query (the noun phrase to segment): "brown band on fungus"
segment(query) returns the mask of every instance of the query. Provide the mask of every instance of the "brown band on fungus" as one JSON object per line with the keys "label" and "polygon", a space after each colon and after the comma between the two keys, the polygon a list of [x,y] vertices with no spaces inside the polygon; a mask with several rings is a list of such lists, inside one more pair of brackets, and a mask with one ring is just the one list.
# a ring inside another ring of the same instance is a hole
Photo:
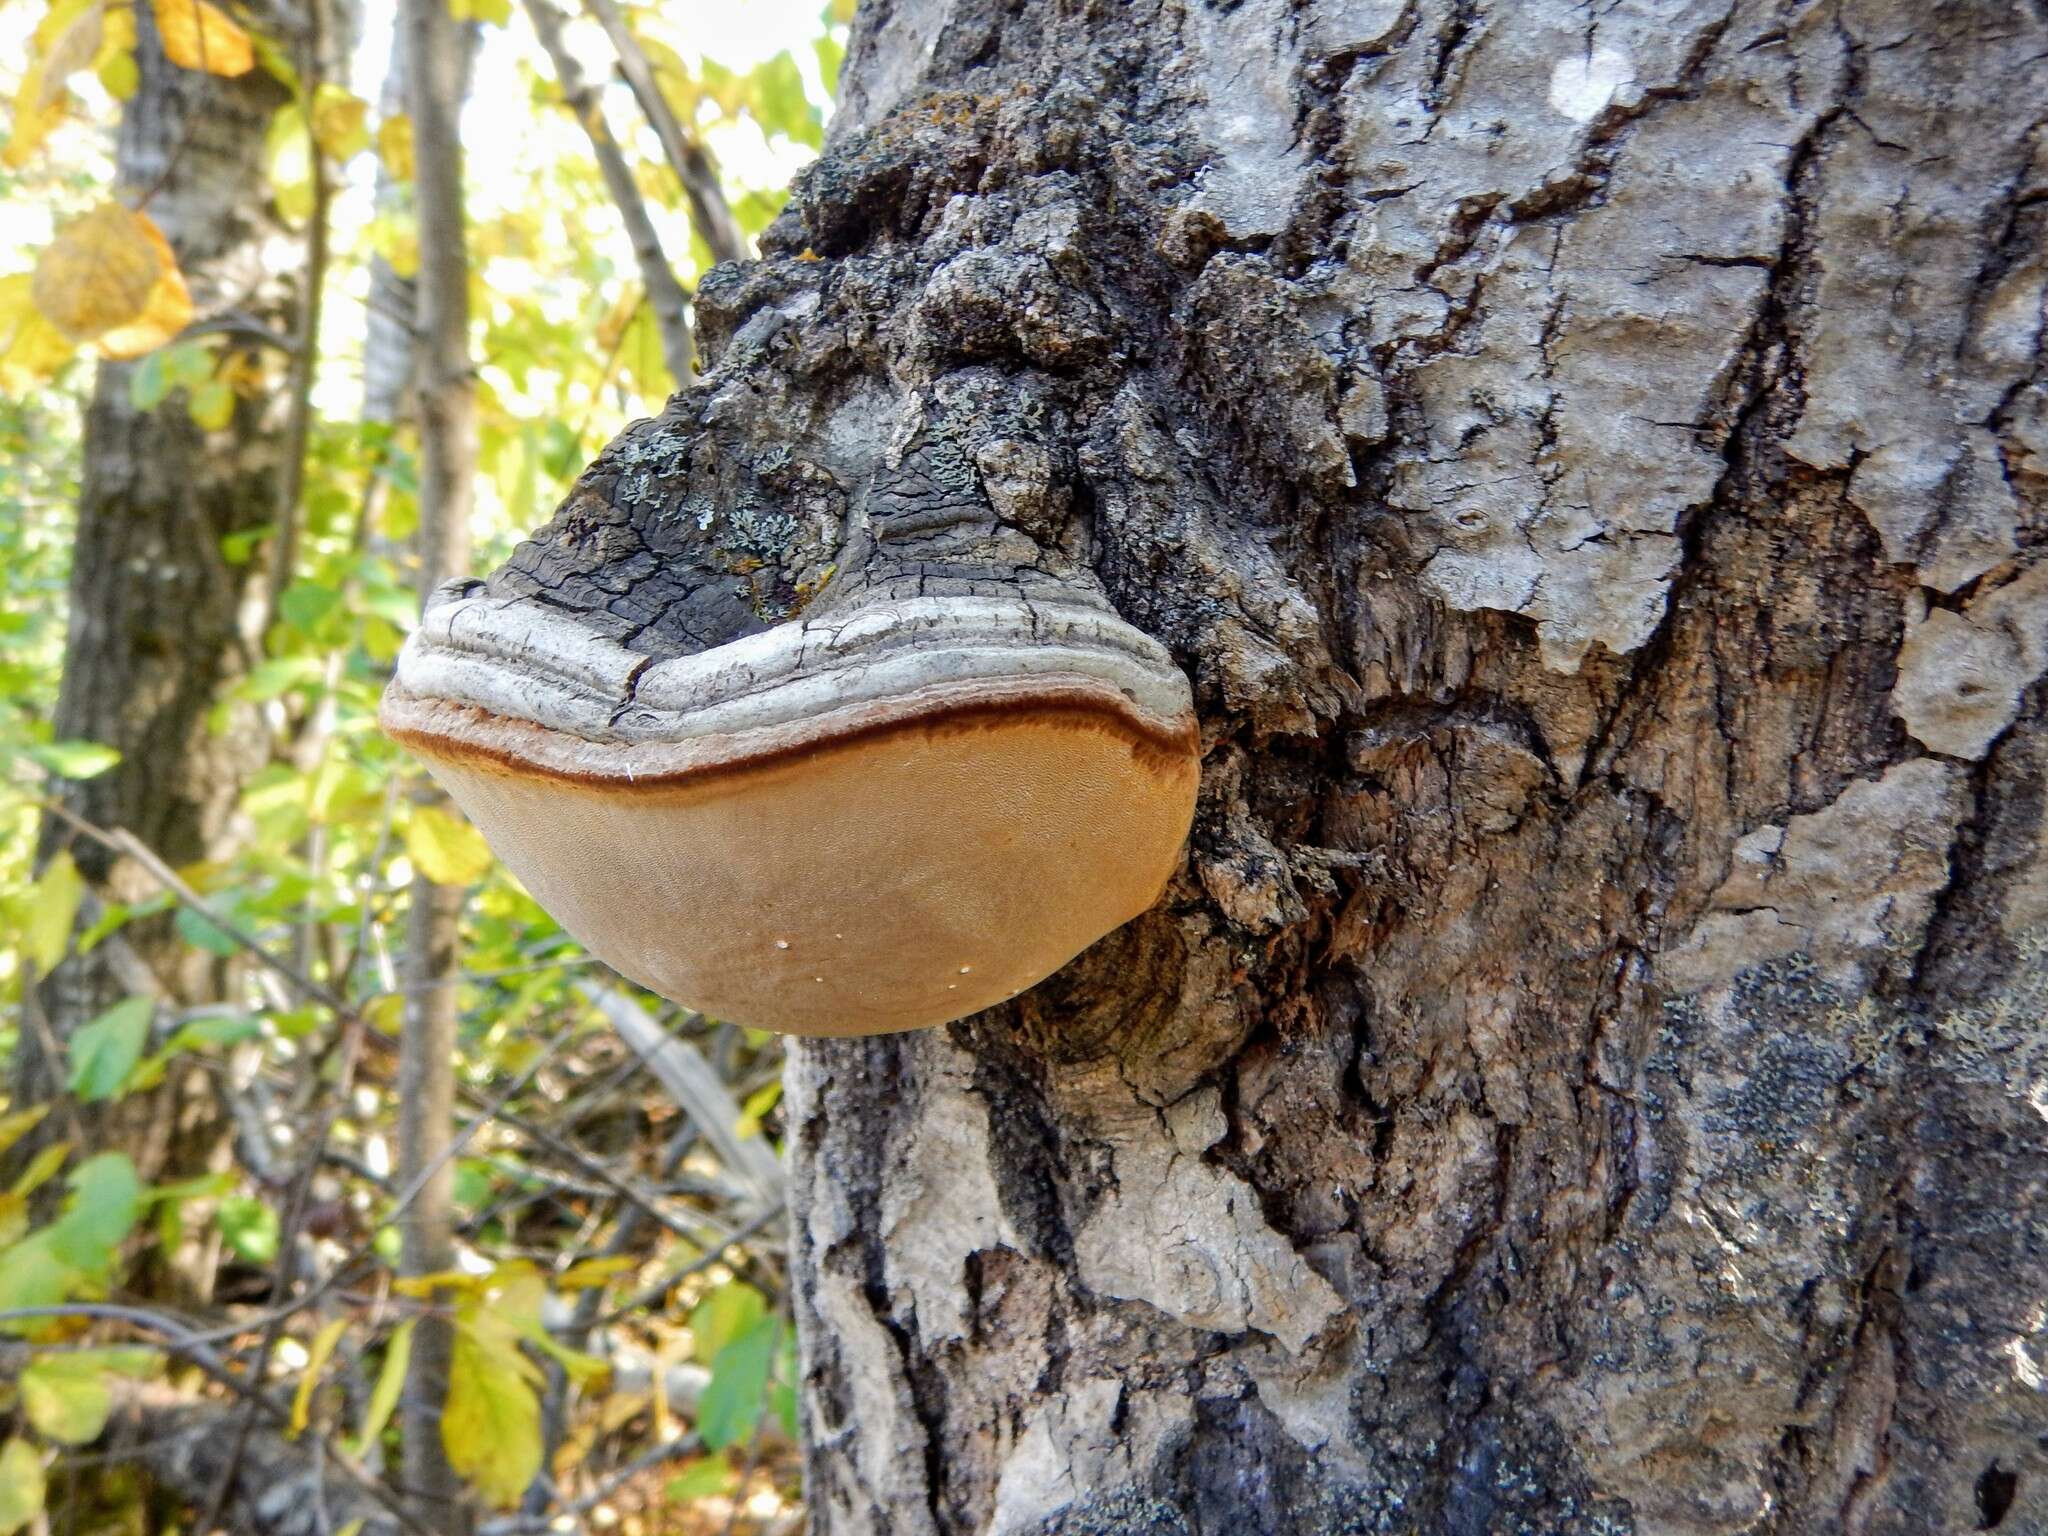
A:
{"label": "brown band on fungus", "polygon": [[[1076,678],[1054,687],[1041,677],[1026,685],[974,685],[974,703],[947,696],[885,701],[844,711],[828,722],[812,722],[802,731],[779,726],[704,744],[715,755],[686,766],[642,772],[614,763],[599,769],[574,769],[547,762],[540,754],[544,741],[564,739],[564,733],[465,704],[419,699],[394,688],[387,693],[379,719],[387,735],[422,757],[639,796],[711,786],[726,778],[825,753],[853,749],[875,737],[903,730],[933,735],[972,731],[1027,716],[1065,729],[1116,732],[1126,737],[1133,759],[1159,773],[1177,767],[1200,749],[1193,717],[1163,724],[1139,710],[1124,696],[1090,679]],[[659,750],[659,743],[617,751]]]}

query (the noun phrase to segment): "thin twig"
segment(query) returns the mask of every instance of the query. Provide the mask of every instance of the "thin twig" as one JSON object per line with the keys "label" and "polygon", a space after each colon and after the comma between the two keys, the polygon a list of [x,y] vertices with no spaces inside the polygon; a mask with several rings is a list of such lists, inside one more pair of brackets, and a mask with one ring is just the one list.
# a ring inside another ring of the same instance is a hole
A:
{"label": "thin twig", "polygon": [[726,1253],[772,1224],[782,1215],[781,1208],[760,1214],[714,1249],[662,1279],[595,1321],[592,1332],[607,1328],[629,1317],[665,1305],[670,1295],[687,1279],[722,1262]]}

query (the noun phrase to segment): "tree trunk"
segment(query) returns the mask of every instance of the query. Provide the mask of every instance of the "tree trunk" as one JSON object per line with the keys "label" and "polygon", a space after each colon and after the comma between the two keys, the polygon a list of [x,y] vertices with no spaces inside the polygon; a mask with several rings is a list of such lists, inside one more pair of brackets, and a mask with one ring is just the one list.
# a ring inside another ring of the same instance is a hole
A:
{"label": "tree trunk", "polygon": [[1122,615],[1167,643],[1194,678],[1206,752],[1188,860],[1163,903],[1015,1002],[938,1032],[796,1046],[788,1100],[810,1500],[818,1533],[1915,1532],[2048,1529],[2048,1269],[2043,667],[2048,667],[2048,406],[2039,363],[2048,204],[2048,11],[2036,3],[1485,4],[1483,0],[864,0],[833,140],[748,268],[719,268],[698,296],[711,420],[723,400],[846,490],[949,389],[1035,399],[1039,473],[1010,475],[1017,424],[995,409],[943,418],[980,472],[954,488],[1083,553]]}
{"label": "tree trunk", "polygon": [[[469,349],[468,261],[459,124],[472,54],[465,27],[441,0],[404,0],[399,12],[405,97],[413,128],[416,213],[420,259],[416,283],[416,410],[420,443],[418,579],[422,597],[467,564],[477,447],[475,392]],[[455,1266],[453,1140],[459,1024],[460,929],[466,889],[441,885],[419,871],[411,886],[406,935],[405,988],[398,1077],[398,1181],[410,1199],[401,1218],[402,1272],[411,1277],[444,1272]],[[463,1536],[474,1522],[440,1434],[456,1338],[447,1316],[427,1315],[416,1329],[401,1399],[404,1428],[401,1478],[417,1519],[448,1536]],[[422,803],[441,800],[429,790]]]}
{"label": "tree trunk", "polygon": [[[225,731],[211,728],[208,717],[226,685],[244,672],[259,645],[262,560],[229,561],[222,540],[275,521],[289,433],[286,392],[238,402],[229,425],[211,433],[193,424],[182,392],[147,410],[130,401],[131,364],[101,364],[85,424],[63,677],[54,723],[57,736],[98,741],[121,751],[121,762],[101,776],[56,791],[72,811],[103,827],[127,829],[174,867],[220,855],[242,782],[268,755],[260,722],[243,710]],[[276,266],[300,245],[274,216],[265,177],[265,133],[286,93],[261,70],[232,80],[178,67],[166,60],[147,6],[137,9],[139,86],[123,109],[117,154],[118,197],[147,211],[166,234],[203,317],[225,311],[282,339],[299,331],[298,273]],[[180,941],[166,916],[132,924],[124,931],[173,998],[191,1004],[219,997],[221,961]],[[56,1040],[125,993],[105,946],[64,963],[40,988]],[[71,849],[89,880],[112,900],[137,901],[162,895],[154,880],[87,839],[73,839]],[[29,1031],[16,1055],[15,1101],[39,1101],[61,1088],[66,1073]],[[117,1118],[155,1143],[128,1147],[147,1166],[172,1128],[163,1115],[182,1073],[163,1092],[119,1106]],[[53,818],[45,826],[45,852],[71,836],[65,824]],[[230,330],[225,351],[254,346],[246,330]],[[257,352],[272,378],[283,374],[278,357]]]}

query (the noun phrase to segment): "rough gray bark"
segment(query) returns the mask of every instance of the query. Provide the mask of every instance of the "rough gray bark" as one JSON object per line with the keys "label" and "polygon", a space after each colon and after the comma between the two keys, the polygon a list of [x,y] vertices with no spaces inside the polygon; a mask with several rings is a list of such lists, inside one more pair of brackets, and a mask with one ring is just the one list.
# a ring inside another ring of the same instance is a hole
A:
{"label": "rough gray bark", "polygon": [[1076,488],[1112,598],[1188,660],[1207,721],[1206,795],[1185,879],[1168,902],[1018,1005],[941,1035],[797,1048],[791,1112],[812,1494],[819,1531],[1955,1531],[2048,1523],[2043,1351],[2041,674],[2048,623],[2041,565],[2044,21],[2032,5],[1245,4],[1230,6],[871,4],[863,9],[841,130],[757,272],[729,280],[729,327],[763,336],[808,396],[819,373],[937,375],[973,360],[1054,374],[1074,401]]}
{"label": "rough gray bark", "polygon": [[2048,11],[2015,3],[1379,0],[868,0],[860,12],[834,138],[749,266],[718,268],[697,296],[707,382],[613,446],[491,590],[544,601],[653,658],[693,652],[786,619],[847,570],[933,592],[1085,575],[1188,667],[1204,723],[1204,794],[1185,868],[1162,904],[1011,1005],[925,1035],[795,1046],[788,1104],[810,1499],[819,1533],[1895,1533],[2048,1527],[2044,1104],[2043,668],[2048,666],[2042,375]]}

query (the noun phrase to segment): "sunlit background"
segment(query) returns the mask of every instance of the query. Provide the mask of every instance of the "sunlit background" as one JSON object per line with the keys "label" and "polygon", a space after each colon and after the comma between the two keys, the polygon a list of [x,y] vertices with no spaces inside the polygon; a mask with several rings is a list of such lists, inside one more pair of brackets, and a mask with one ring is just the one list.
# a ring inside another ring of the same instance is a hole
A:
{"label": "sunlit background", "polygon": [[[54,1102],[0,1105],[0,1151],[37,1118],[142,1102],[183,1079],[205,1085],[234,1116],[190,1131],[207,1174],[161,1185],[113,1235],[102,1270],[41,1291],[30,1265],[52,1230],[27,1224],[27,1194],[0,1186],[0,1307],[71,1301],[174,1308],[245,1376],[303,1407],[311,1428],[388,1477],[408,1425],[376,1408],[413,1314],[392,1225],[396,1106],[390,1058],[399,1023],[406,901],[415,873],[466,889],[461,1006],[456,1313],[499,1349],[514,1412],[464,1474],[491,1510],[485,1532],[613,1528],[634,1536],[786,1536],[802,1523],[794,1443],[794,1360],[778,1182],[780,1042],[635,993],[587,959],[452,816],[413,799],[418,771],[375,730],[375,700],[412,618],[415,445],[410,428],[364,418],[374,264],[409,271],[414,250],[391,87],[392,0],[369,0],[335,101],[361,121],[331,152],[330,240],[297,559],[277,611],[212,709],[211,730],[261,732],[270,760],[242,784],[223,856],[175,871],[190,900],[151,878],[98,904],[38,838],[62,785],[111,770],[116,753],[54,732],[93,349],[57,339],[29,305],[29,274],[72,219],[110,199],[118,102],[89,67],[70,75],[66,114],[20,163],[0,167],[0,1065],[20,1041],[36,974],[149,922],[223,977],[218,1001],[180,1011],[131,997],[72,1036],[70,1088]],[[473,564],[487,569],[550,510],[579,470],[627,421],[656,412],[673,386],[625,227],[519,0],[456,0],[481,30],[473,85],[463,115],[480,447]],[[672,107],[714,156],[736,221],[751,241],[823,139],[852,0],[675,0],[624,9]],[[87,1436],[25,1407],[0,1380],[0,1476],[42,1468],[52,1528],[81,1534],[166,1530],[164,1507]],[[565,29],[685,289],[709,263],[680,189],[596,22],[577,14]],[[136,409],[188,412],[208,432],[229,404],[280,398],[282,356],[236,361],[200,328],[170,336],[119,375]],[[58,0],[0,2],[0,140],[19,133]],[[294,225],[308,219],[309,137],[287,106],[267,137],[268,195]],[[720,1083],[712,1107],[682,1103],[642,1059],[662,1039],[707,1061]],[[10,1328],[39,1350],[162,1342],[104,1322]],[[170,1349],[149,1368],[179,1401],[220,1408],[219,1386]],[[327,1287],[267,1345],[256,1323],[279,1294],[312,1295],[293,1254]],[[263,559],[269,526],[224,541],[218,558],[238,568]],[[355,1026],[371,1032],[361,1068],[336,1087],[337,1043]],[[62,1145],[42,1175],[56,1191],[100,1148]],[[298,1209],[272,1166],[314,1166]],[[264,259],[295,272],[302,242],[280,239]],[[0,1486],[0,1536],[16,1528]],[[339,1105],[317,1146],[310,1127]]]}

